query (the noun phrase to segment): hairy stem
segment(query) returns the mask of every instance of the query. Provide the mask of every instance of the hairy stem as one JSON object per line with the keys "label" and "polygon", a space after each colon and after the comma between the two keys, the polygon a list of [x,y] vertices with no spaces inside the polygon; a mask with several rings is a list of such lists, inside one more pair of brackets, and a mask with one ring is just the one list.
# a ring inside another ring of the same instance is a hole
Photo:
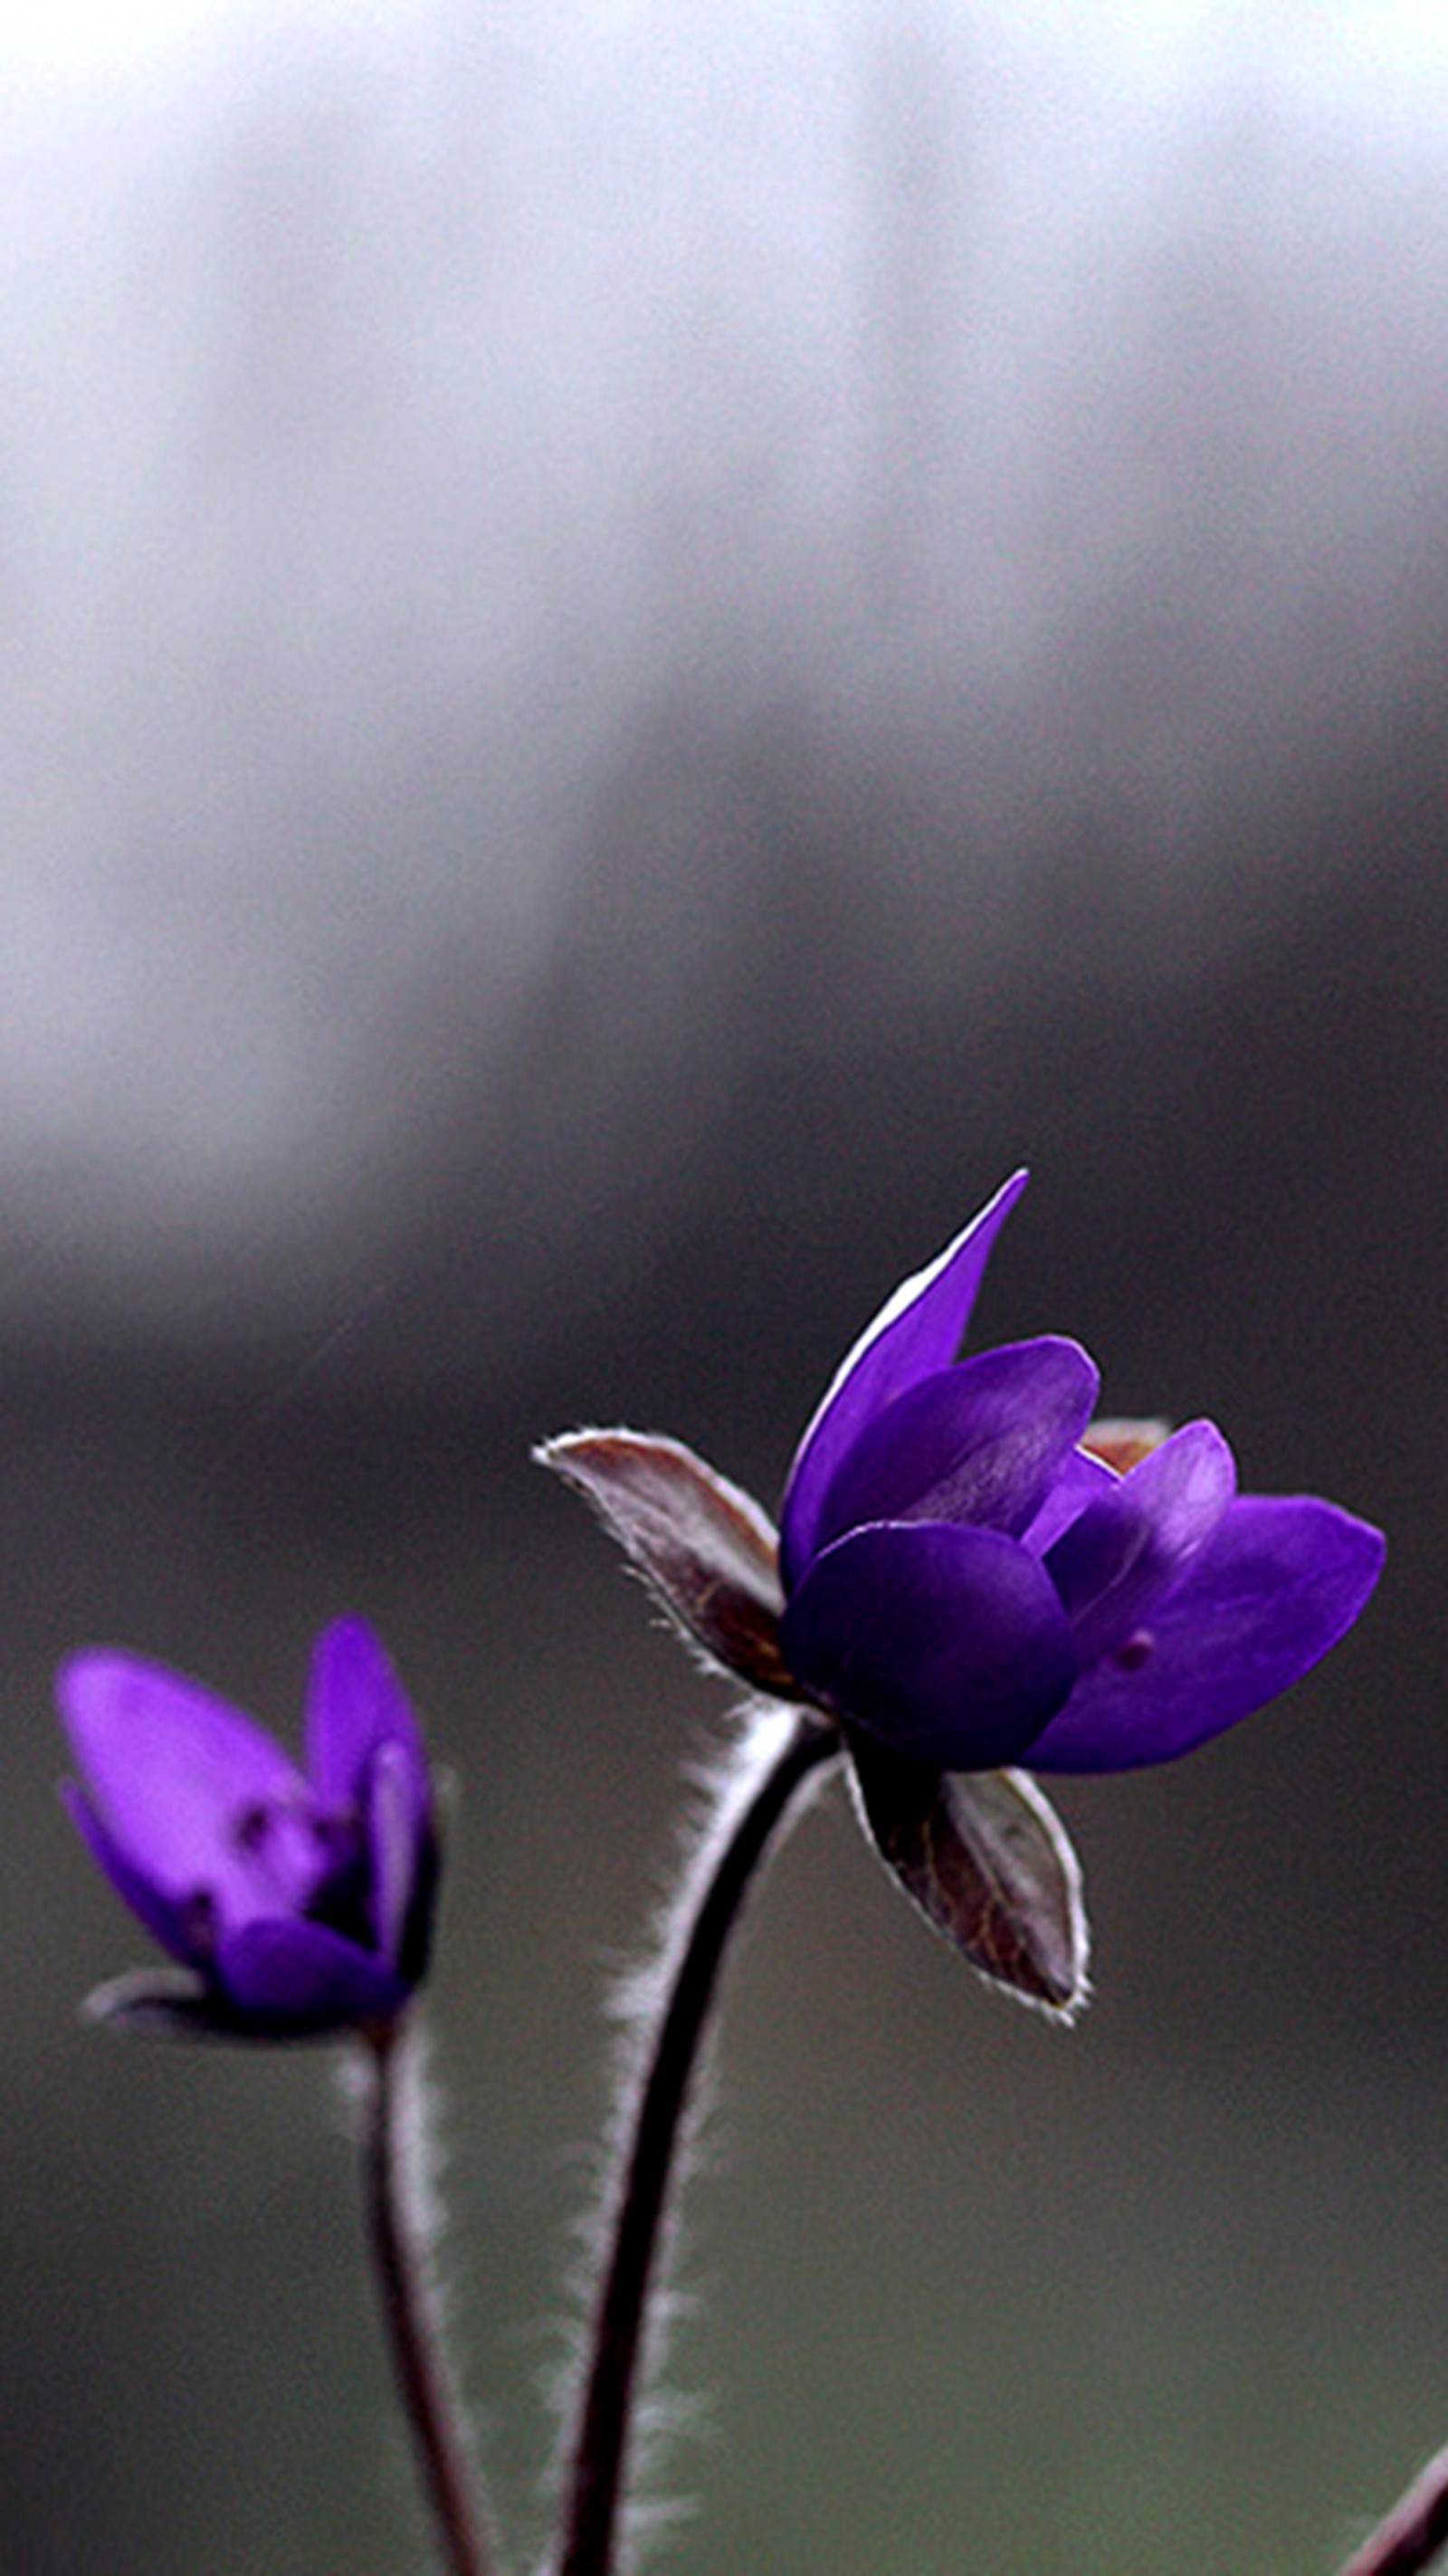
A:
{"label": "hairy stem", "polygon": [[362,2110],[361,2159],[367,2230],[396,2385],[408,2423],[420,2479],[430,2507],[448,2576],[494,2576],[494,2560],[479,2501],[474,2493],[459,2406],[443,2353],[440,2322],[430,2271],[430,2249],[421,2210],[423,2179],[414,2161],[423,2151],[413,2040],[394,2026],[370,2038],[366,2062],[367,2086]]}
{"label": "hairy stem", "polygon": [[723,1958],[755,1876],[811,1773],[839,1755],[839,1737],[815,1718],[795,1713],[786,1721],[776,1714],[755,1730],[722,1786],[716,1809],[701,1839],[664,1966],[660,2005],[650,2020],[637,2090],[624,2136],[606,2255],[585,2354],[585,2365],[571,2442],[556,2567],[557,2576],[613,2576],[628,2462],[630,2427],[673,2172]]}
{"label": "hairy stem", "polygon": [[1432,2458],[1385,2519],[1340,2571],[1340,2576],[1414,2576],[1429,2565],[1448,2541],[1448,2451],[1447,2447]]}

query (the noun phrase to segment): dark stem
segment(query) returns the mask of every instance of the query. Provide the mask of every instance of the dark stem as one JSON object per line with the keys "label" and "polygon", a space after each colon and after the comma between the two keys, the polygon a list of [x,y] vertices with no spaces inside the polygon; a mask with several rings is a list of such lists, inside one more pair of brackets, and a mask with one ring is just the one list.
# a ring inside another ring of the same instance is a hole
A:
{"label": "dark stem", "polygon": [[571,2441],[556,2576],[612,2576],[626,2479],[631,2413],[644,2350],[646,2322],[675,2162],[723,1958],[755,1874],[809,1775],[841,1752],[838,1734],[811,1716],[796,1715],[781,1739],[777,1718],[755,1732],[723,1786],[715,1814],[701,1841],[678,1915],[672,1952],[665,1962],[661,2005],[652,2019],[630,2122],[625,2130],[607,2255],[585,2352],[585,2371]]}
{"label": "dark stem", "polygon": [[367,2228],[396,2385],[407,2418],[420,2478],[432,2512],[448,2576],[493,2576],[494,2562],[479,2506],[473,2494],[458,2404],[444,2358],[425,2233],[416,2209],[418,2175],[408,2172],[408,2156],[422,2154],[416,2103],[408,2100],[405,2087],[419,2079],[405,2058],[413,2043],[394,2026],[368,2039],[368,2087],[362,2115],[361,2158]]}
{"label": "dark stem", "polygon": [[1429,2565],[1448,2540],[1448,2450],[1444,2448],[1427,2465],[1378,2528],[1340,2571],[1340,2576],[1414,2576]]}

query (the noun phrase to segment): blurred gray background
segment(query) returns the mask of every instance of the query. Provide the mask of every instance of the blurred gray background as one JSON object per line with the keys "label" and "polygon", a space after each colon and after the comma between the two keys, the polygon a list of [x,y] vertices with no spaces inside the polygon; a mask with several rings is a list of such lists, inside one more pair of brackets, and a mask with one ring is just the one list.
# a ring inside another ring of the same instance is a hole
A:
{"label": "blurred gray background", "polygon": [[1253,1487],[1326,1491],[1387,1525],[1391,1571],[1362,1630],[1291,1699],[1179,1770],[1064,1788],[1097,1924],[1097,2004],[1066,2038],[988,1995],[914,1924],[831,1795],[782,1857],[731,1989],[710,2170],[693,2189],[663,2493],[695,2504],[657,2556],[690,2576],[1323,2576],[1448,2426],[1448,1754],[1444,1661],[1448,624],[1448,23],[1433,5],[1008,5],[1008,0],[513,0],[510,7],[284,0],[193,15],[55,10],[0,59],[0,1458],[7,2009],[1,2158],[0,2559],[30,2576],[401,2576],[425,2558],[382,2377],[328,2060],[122,2049],[77,2026],[79,1995],[146,1952],[59,1815],[51,1667],[81,1640],[131,1643],[293,1727],[314,1629],[349,1606],[382,1626],[459,1789],[432,2026],[447,2108],[457,2338],[512,2522],[536,2537],[568,2254],[607,2089],[601,1998],[650,1918],[688,1764],[719,1714],[574,1503],[526,1463],[529,1438],[590,1418],[672,1429],[773,1501],[801,1422],[864,1316],[1023,1159],[1037,1177],[995,1260],[982,1329],[1082,1336],[1115,1409],[1218,1416]]}

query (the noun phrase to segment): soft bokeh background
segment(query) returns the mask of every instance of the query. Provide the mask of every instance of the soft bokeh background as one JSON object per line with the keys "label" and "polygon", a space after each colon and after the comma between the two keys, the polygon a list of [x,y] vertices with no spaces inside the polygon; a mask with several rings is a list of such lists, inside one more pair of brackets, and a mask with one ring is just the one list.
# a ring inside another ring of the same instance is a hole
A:
{"label": "soft bokeh background", "polygon": [[590,1417],[672,1428],[772,1498],[804,1414],[865,1314],[1022,1159],[1037,1175],[988,1283],[987,1331],[1074,1330],[1100,1355],[1113,1408],[1218,1415],[1256,1487],[1325,1490],[1387,1524],[1391,1573],[1362,1631],[1288,1702],[1178,1771],[1065,1788],[1097,1923],[1098,2002],[1068,2039],[987,1994],[914,1924],[830,1795],[782,1858],[731,1989],[711,2170],[691,2192],[678,2426],[660,2486],[699,2508],[659,2549],[693,2576],[1324,2572],[1448,2426],[1448,1765],[1444,1657],[1448,623],[1448,25],[1437,5],[1011,5],[1011,0],[407,0],[89,11],[64,1],[4,30],[0,113],[0,1309],[4,1442],[0,2556],[29,2576],[401,2576],[423,2557],[356,2256],[351,2175],[328,2062],[118,2048],[77,2026],[76,1998],[146,1949],[90,1874],[54,1803],[53,1660],[83,1638],[141,1646],[293,1724],[313,1630],[346,1606],[381,1624],[460,1788],[432,2027],[448,2108],[457,2333],[511,2519],[536,2537],[567,2256],[607,2091],[600,2000],[661,1885],[682,1775],[719,1713],[573,1503],[526,1463],[530,1437]]}

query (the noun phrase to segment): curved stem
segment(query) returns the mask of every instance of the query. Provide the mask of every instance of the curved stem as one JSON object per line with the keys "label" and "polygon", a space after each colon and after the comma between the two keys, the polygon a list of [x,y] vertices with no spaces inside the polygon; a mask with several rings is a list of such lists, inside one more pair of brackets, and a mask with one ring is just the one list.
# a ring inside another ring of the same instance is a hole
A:
{"label": "curved stem", "polygon": [[449,2576],[493,2576],[494,2562],[479,2505],[473,2495],[458,2404],[445,2363],[429,2268],[429,2249],[416,2206],[421,2178],[408,2168],[408,2157],[421,2152],[417,2102],[408,2095],[419,2079],[415,2068],[403,2062],[411,2043],[395,2026],[375,2033],[368,2041],[369,2086],[362,2114],[361,2159],[367,2229],[396,2384],[409,2427],[421,2481],[431,2509]]}
{"label": "curved stem", "polygon": [[556,2565],[557,2576],[612,2576],[626,2475],[631,2415],[644,2346],[648,2309],[678,2146],[724,1955],[753,1879],[809,1775],[840,1753],[838,1734],[809,1715],[773,1713],[748,1740],[723,1785],[683,1895],[661,1981],[662,2001],[649,2030],[638,2092],[624,2140],[605,2262],[585,2353],[585,2370],[568,2457],[568,2475]]}
{"label": "curved stem", "polygon": [[1448,2542],[1448,2451],[1445,2447],[1427,2465],[1377,2529],[1340,2571],[1340,2576],[1418,2576]]}

